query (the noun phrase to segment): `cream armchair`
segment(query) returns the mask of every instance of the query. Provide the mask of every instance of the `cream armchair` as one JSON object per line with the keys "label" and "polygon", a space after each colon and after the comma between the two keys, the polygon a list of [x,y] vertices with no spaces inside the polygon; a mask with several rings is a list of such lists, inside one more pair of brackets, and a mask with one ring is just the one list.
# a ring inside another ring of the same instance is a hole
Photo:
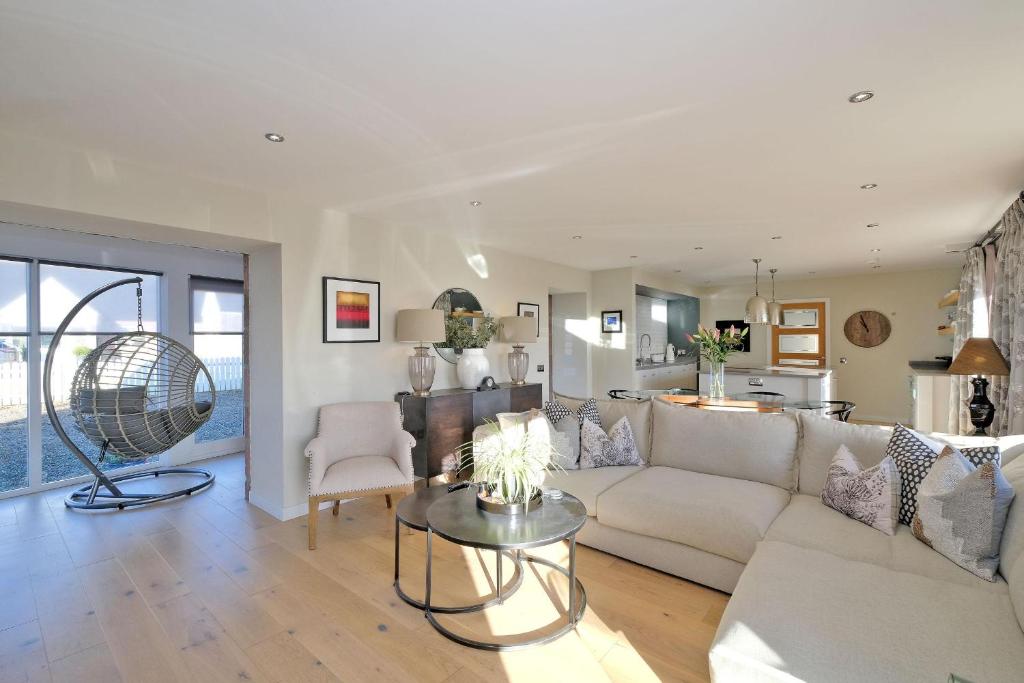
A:
{"label": "cream armchair", "polygon": [[398,404],[394,402],[355,402],[334,404],[321,407],[319,413],[318,434],[306,447],[305,454],[309,462],[309,550],[315,549],[317,524],[320,502],[334,500],[332,514],[338,516],[340,500],[383,495],[390,509],[394,493],[401,496],[412,492],[414,478],[411,451],[416,439],[402,429]]}

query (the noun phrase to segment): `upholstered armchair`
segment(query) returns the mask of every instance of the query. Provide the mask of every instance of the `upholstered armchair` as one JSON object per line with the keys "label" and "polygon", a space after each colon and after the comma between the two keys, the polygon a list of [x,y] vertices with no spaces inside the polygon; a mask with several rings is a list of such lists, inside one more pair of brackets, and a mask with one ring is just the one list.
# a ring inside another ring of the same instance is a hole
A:
{"label": "upholstered armchair", "polygon": [[389,509],[392,505],[392,494],[401,496],[413,491],[414,476],[411,451],[416,439],[402,429],[398,403],[392,402],[354,402],[328,405],[320,408],[317,435],[306,447],[309,469],[309,550],[315,550],[317,524],[320,502],[334,500],[332,515],[338,516],[340,500],[383,495]]}

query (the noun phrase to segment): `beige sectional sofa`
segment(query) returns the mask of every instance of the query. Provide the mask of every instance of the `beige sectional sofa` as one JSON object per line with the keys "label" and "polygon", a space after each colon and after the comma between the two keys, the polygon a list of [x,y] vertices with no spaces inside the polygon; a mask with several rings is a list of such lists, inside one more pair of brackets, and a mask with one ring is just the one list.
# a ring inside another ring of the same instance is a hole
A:
{"label": "beige sectional sofa", "polygon": [[[889,437],[889,429],[848,424],[801,412],[774,415],[707,411],[657,401],[600,401],[598,407],[606,428],[626,415],[647,465],[549,473],[546,484],[567,490],[585,502],[590,518],[577,538],[581,543],[732,594],[709,656],[714,681],[946,681],[952,672],[970,681],[1024,681],[1024,460],[1024,436],[1001,439],[1004,473],[1018,493],[1002,540],[1000,569],[994,584],[976,577],[919,542],[905,525],[890,537],[822,505],[819,497],[830,461],[840,445],[845,444],[867,468],[882,460]],[[971,437],[946,438],[959,446],[987,442]],[[578,407],[579,400],[560,397],[569,407]]]}

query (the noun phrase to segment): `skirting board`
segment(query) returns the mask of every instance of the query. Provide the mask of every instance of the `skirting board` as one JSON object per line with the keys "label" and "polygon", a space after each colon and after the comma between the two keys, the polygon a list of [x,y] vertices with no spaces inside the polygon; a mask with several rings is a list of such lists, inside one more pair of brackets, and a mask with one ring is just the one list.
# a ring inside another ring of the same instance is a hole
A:
{"label": "skirting board", "polygon": [[[306,502],[284,508],[269,504],[254,493],[250,492],[249,503],[259,508],[279,520],[286,521],[299,517],[304,516],[308,514],[308,503]],[[334,502],[331,501],[325,501],[320,504],[319,508],[322,510],[330,508]],[[349,503],[356,499],[339,501],[343,504]]]}

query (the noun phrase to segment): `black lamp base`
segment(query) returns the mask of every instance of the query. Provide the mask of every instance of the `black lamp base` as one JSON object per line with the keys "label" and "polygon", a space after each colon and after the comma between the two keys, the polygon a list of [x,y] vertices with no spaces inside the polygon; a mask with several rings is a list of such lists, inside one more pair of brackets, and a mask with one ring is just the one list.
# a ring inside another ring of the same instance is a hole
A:
{"label": "black lamp base", "polygon": [[969,403],[970,419],[976,430],[974,435],[986,435],[986,430],[992,423],[994,419],[994,406],[988,398],[986,392],[989,381],[981,376],[976,376],[971,379],[974,390],[974,395]]}

